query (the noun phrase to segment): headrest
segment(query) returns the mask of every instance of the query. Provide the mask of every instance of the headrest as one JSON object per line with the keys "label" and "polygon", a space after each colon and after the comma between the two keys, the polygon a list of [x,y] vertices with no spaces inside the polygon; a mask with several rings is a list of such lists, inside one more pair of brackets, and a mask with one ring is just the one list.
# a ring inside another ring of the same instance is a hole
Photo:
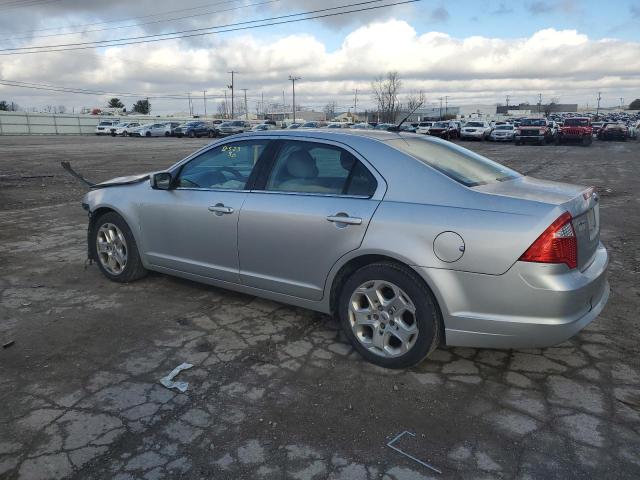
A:
{"label": "headrest", "polygon": [[351,154],[350,153],[345,151],[341,151],[340,156],[340,160],[342,168],[347,171],[351,171],[351,170],[354,165],[356,161],[355,157]]}
{"label": "headrest", "polygon": [[307,151],[301,150],[296,150],[290,154],[287,163],[287,170],[290,175],[295,178],[314,178],[318,176],[318,171],[315,160],[313,158]]}

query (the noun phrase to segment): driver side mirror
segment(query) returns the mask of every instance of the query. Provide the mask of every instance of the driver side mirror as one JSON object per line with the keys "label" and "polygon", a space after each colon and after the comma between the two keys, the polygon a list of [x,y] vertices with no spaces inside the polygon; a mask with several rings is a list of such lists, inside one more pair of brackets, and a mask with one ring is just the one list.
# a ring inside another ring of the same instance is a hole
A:
{"label": "driver side mirror", "polygon": [[152,189],[163,190],[170,190],[172,183],[172,177],[170,173],[166,172],[155,173],[152,177],[151,183]]}

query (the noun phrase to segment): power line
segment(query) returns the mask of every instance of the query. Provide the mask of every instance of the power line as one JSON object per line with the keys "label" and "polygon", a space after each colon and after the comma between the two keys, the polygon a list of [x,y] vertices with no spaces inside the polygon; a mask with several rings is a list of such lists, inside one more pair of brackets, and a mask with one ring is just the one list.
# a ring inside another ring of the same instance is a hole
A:
{"label": "power line", "polygon": [[[190,98],[190,93],[184,94],[151,94],[143,93],[121,92],[113,92],[97,90],[92,90],[80,88],[59,86],[47,84],[43,84],[28,82],[23,82],[4,79],[0,79],[0,85],[38,90],[49,91],[64,93],[68,93],[94,95],[112,95],[120,97],[145,97],[159,99],[175,99],[184,100]],[[222,95],[218,96],[211,96],[208,98],[222,98]]]}
{"label": "power line", "polygon": [[[5,49],[0,49],[0,56],[27,54],[41,53],[91,49],[136,44],[157,42],[175,39],[186,38],[259,28],[270,26],[293,23],[315,19],[332,17],[352,13],[356,13],[423,1],[421,0],[410,0],[398,1],[382,5],[377,5],[344,11],[295,19],[279,21],[272,21],[296,16],[305,15],[378,2],[382,0],[370,0],[362,2],[335,7],[268,18],[242,22],[232,24],[160,34],[92,42],[86,42],[35,47],[24,47]],[[244,25],[259,22],[269,22],[258,25],[252,25],[236,27],[238,25]],[[203,32],[201,30],[222,29],[212,32]],[[169,35],[175,35],[167,38],[153,38]],[[183,35],[189,32],[201,32]],[[19,51],[21,50],[32,50],[30,51]]]}
{"label": "power line", "polygon": [[202,32],[213,29],[231,27],[266,21],[276,20],[310,14],[318,13],[367,4],[382,2],[384,0],[367,0],[362,2],[298,13],[284,15],[262,19],[239,22],[217,26],[205,27],[178,31],[160,34],[144,35],[129,37],[124,37],[116,39],[91,41],[89,42],[79,42],[38,46],[8,48],[0,49],[0,52],[4,52],[30,50],[45,48],[50,49],[77,46],[83,46],[92,45],[92,49],[98,46],[112,46],[110,45],[101,45],[114,42],[127,42],[138,43],[133,41],[148,39],[157,39],[157,37],[186,34],[196,32]]}
{"label": "power line", "polygon": [[[161,23],[176,21],[212,14],[217,14],[249,7],[258,6],[278,2],[282,0],[270,0],[266,1],[242,5],[220,10],[212,10],[184,16],[150,21],[128,25],[123,25],[97,29],[71,32],[57,33],[44,35],[15,37],[7,37],[0,39],[0,41],[27,39],[34,39],[45,38],[83,34],[122,29],[132,28]],[[236,0],[226,0],[217,4],[229,3],[229,1],[238,1]],[[35,48],[33,47],[24,47],[27,48]],[[217,5],[215,3],[210,5]]]}
{"label": "power line", "polygon": [[[90,27],[90,26],[103,25],[114,23],[118,23],[140,19],[156,17],[168,14],[177,13],[205,8],[221,4],[236,2],[240,0],[226,0],[215,3],[202,4],[194,7],[184,8],[145,15],[133,17],[124,18],[117,20],[112,20],[82,24],[78,25],[74,25],[75,28]],[[15,32],[15,34],[22,34],[56,30],[63,28],[59,26],[57,27],[52,27],[39,29],[27,30]]]}
{"label": "power line", "polygon": [[0,10],[8,10],[17,8],[21,8],[34,6],[38,6],[49,3],[61,1],[62,0],[27,0],[27,2],[20,2],[16,0],[16,1],[0,4]]}

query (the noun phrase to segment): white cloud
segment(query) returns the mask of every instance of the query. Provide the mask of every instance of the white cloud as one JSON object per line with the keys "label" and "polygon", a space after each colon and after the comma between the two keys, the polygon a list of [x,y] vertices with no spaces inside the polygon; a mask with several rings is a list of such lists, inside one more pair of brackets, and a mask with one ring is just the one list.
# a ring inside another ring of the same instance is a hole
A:
{"label": "white cloud", "polygon": [[[249,97],[254,100],[263,91],[267,99],[281,99],[283,89],[289,92],[288,75],[294,73],[303,77],[297,86],[300,102],[319,105],[334,99],[344,106],[351,105],[354,88],[360,91],[360,105],[370,104],[370,83],[373,78],[390,70],[399,71],[406,91],[424,89],[429,100],[449,94],[452,103],[501,101],[507,93],[513,101],[532,101],[538,92],[572,103],[589,101],[599,89],[616,104],[618,97],[633,98],[640,96],[640,43],[613,39],[595,40],[574,30],[542,29],[528,38],[512,39],[479,37],[455,38],[440,32],[419,33],[405,21],[390,20],[385,22],[375,22],[352,31],[337,49],[329,51],[321,40],[308,34],[273,37],[255,33],[232,37],[207,37],[206,48],[197,48],[179,41],[111,48],[101,53],[93,52],[7,57],[0,64],[0,77],[94,89],[121,91],[180,92],[210,90],[212,95],[221,94],[229,79],[227,72],[232,69],[239,71],[235,87],[249,89]],[[161,110],[170,111],[179,107],[159,100],[154,104]],[[0,98],[9,98],[9,93],[18,93],[8,87],[0,87]]]}

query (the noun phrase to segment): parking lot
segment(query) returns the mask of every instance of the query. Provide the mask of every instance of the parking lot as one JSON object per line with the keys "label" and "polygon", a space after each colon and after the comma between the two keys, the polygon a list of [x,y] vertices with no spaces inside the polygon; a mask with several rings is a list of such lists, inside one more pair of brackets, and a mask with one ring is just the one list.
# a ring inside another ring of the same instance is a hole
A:
{"label": "parking lot", "polygon": [[[590,146],[520,146],[482,142],[462,142],[467,147],[518,170],[540,178],[596,186],[601,197],[601,237],[611,256],[609,272],[612,294],[604,312],[578,336],[555,348],[507,351],[444,347],[419,366],[405,371],[384,370],[364,362],[349,345],[332,317],[159,274],[128,285],[109,282],[94,265],[86,265],[86,214],[79,205],[85,189],[59,167],[65,159],[91,180],[100,181],[124,175],[165,168],[211,140],[205,139],[24,136],[0,138],[0,345],[0,433],[0,478],[152,479],[169,478],[208,479],[465,479],[498,478],[536,479],[599,478],[640,478],[640,205],[639,201],[640,141],[595,142]],[[162,387],[158,380],[184,361],[195,365],[178,377],[190,383],[183,395]],[[397,446],[442,471],[440,475],[385,445],[402,431],[412,431]]]}

